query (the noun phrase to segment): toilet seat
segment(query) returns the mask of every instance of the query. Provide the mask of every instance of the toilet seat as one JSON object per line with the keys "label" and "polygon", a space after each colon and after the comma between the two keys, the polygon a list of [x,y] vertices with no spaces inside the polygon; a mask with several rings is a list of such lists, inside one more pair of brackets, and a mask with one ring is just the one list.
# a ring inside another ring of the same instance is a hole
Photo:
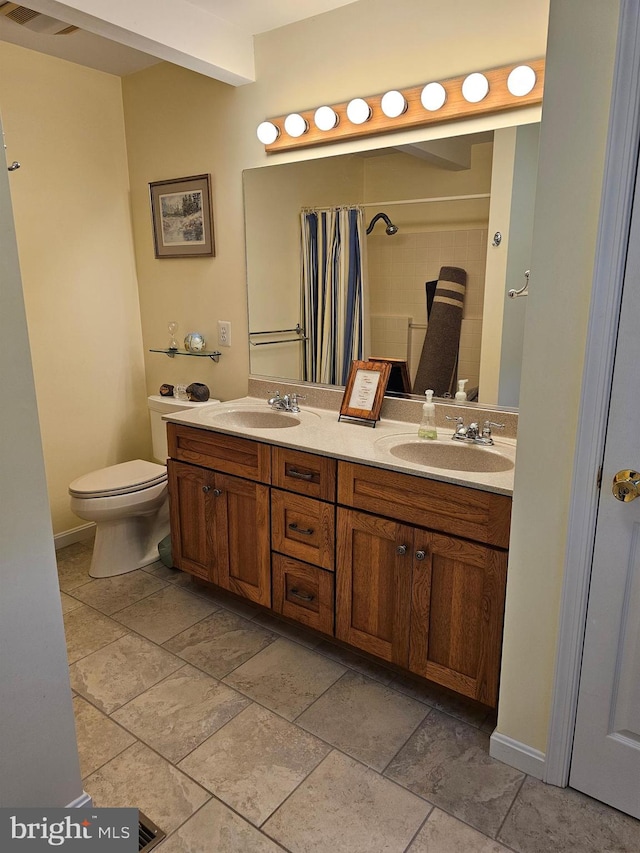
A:
{"label": "toilet seat", "polygon": [[165,466],[142,460],[133,460],[128,462],[117,464],[82,476],[73,481],[69,487],[69,493],[72,497],[83,498],[92,498],[109,497],[137,492],[167,482],[167,470]]}

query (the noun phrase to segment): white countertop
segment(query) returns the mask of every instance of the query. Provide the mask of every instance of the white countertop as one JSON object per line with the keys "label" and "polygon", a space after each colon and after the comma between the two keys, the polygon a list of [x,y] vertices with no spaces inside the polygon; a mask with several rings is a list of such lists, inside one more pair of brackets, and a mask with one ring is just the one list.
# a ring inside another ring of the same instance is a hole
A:
{"label": "white countertop", "polygon": [[[408,441],[417,440],[417,425],[411,422],[382,419],[373,427],[359,423],[338,420],[338,411],[301,406],[301,411],[292,416],[285,412],[277,413],[284,418],[300,419],[300,424],[286,428],[241,428],[216,423],[216,413],[237,411],[270,411],[265,399],[246,397],[217,404],[204,403],[198,408],[166,415],[163,420],[208,430],[247,438],[266,443],[401,472],[505,495],[513,495],[514,469],[494,472],[476,472],[440,468],[406,461],[390,454],[390,448],[400,436]],[[494,432],[494,447],[473,447],[481,453],[498,453],[515,463],[516,440],[497,437]],[[428,441],[430,445],[450,443],[453,431],[438,427],[438,442]]]}

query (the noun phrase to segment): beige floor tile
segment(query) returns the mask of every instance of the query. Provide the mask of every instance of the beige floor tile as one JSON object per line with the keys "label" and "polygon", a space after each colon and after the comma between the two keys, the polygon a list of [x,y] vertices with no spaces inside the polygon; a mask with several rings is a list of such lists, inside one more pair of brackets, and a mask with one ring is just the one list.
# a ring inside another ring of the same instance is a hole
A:
{"label": "beige floor tile", "polygon": [[522,783],[523,774],[489,756],[489,736],[476,728],[437,711],[433,710],[387,768],[385,775],[493,838],[497,833]]}
{"label": "beige floor tile", "polygon": [[122,625],[86,606],[82,605],[64,614],[64,623],[68,660],[71,664],[109,644],[128,633],[128,629]]}
{"label": "beige floor tile", "polygon": [[[453,817],[435,808],[409,848],[407,853],[511,853],[503,845],[491,839]],[[547,849],[544,853],[552,853]]]}
{"label": "beige floor tile", "polygon": [[77,741],[82,777],[86,777],[131,745],[136,742],[136,738],[119,726],[108,717],[85,700],[76,696],[73,700]]}
{"label": "beige floor tile", "polygon": [[166,582],[157,579],[141,570],[108,578],[95,579],[73,591],[74,595],[80,600],[105,614],[110,615],[154,593],[167,586]]}
{"label": "beige floor tile", "polygon": [[97,807],[136,807],[143,811],[159,828],[168,833],[177,828],[210,798],[210,794],[142,743],[136,743],[85,779],[85,787]]}
{"label": "beige floor tile", "polygon": [[273,633],[234,613],[221,609],[165,643],[164,647],[217,678],[223,677],[277,639],[278,635]]}
{"label": "beige floor tile", "polygon": [[81,606],[82,602],[63,592],[60,593],[63,614],[70,612],[75,609]]}
{"label": "beige floor tile", "polygon": [[280,638],[225,677],[224,681],[289,720],[293,720],[346,672],[344,667],[296,643]]}
{"label": "beige floor tile", "polygon": [[352,650],[337,645],[328,641],[322,641],[315,648],[315,650],[336,661],[360,673],[384,684],[388,684],[392,681],[396,674],[383,665],[358,654]]}
{"label": "beige floor tile", "polygon": [[304,627],[290,623],[278,618],[267,611],[261,611],[252,619],[255,623],[264,627],[280,635],[307,647],[312,649],[322,642],[321,636],[310,631]]}
{"label": "beige floor tile", "polygon": [[173,585],[168,585],[163,589],[115,614],[114,618],[156,643],[162,643],[204,618],[216,609],[215,605],[178,588]]}
{"label": "beige floor tile", "polygon": [[477,727],[481,727],[492,713],[489,708],[474,701],[447,689],[408,674],[402,674],[395,677],[389,684],[392,688],[408,695],[454,717]]}
{"label": "beige floor tile", "polygon": [[499,839],[519,853],[622,853],[637,853],[640,849],[640,822],[570,788],[562,789],[527,777],[499,834]]}
{"label": "beige floor tile", "polygon": [[188,665],[181,668],[131,701],[111,716],[115,720],[173,763],[177,762],[250,704],[250,700],[223,684]]}
{"label": "beige floor tile", "polygon": [[358,673],[349,671],[295,720],[297,724],[360,761],[379,771],[383,770],[431,709],[420,703]]}
{"label": "beige floor tile", "polygon": [[214,797],[178,830],[162,844],[162,853],[214,853],[282,853],[282,848],[237,815]]}
{"label": "beige floor tile", "polygon": [[93,544],[77,543],[56,551],[56,557],[60,589],[68,592],[90,581],[89,570],[92,554]]}
{"label": "beige floor tile", "polygon": [[85,697],[106,713],[110,714],[118,708],[184,665],[184,662],[167,651],[134,634],[127,634],[107,647],[92,654],[70,667],[71,686],[76,692]]}
{"label": "beige floor tile", "polygon": [[263,830],[294,853],[400,853],[404,851],[431,808],[430,804],[401,788],[350,758],[337,752],[332,752],[265,824]]}
{"label": "beige floor tile", "polygon": [[314,768],[329,751],[329,747],[301,729],[263,708],[254,704],[238,715],[182,761],[178,766],[248,820],[259,826]]}

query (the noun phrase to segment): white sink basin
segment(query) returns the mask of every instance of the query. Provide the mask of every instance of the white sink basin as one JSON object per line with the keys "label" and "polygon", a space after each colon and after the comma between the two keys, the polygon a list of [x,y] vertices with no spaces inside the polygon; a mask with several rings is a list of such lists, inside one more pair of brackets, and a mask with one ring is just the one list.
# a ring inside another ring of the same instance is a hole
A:
{"label": "white sink basin", "polygon": [[239,429],[257,429],[255,430],[290,428],[300,425],[305,419],[319,417],[314,413],[304,411],[293,413],[269,409],[265,405],[265,408],[243,408],[221,409],[214,407],[200,413],[201,419],[214,425]]}
{"label": "white sink basin", "polygon": [[376,444],[395,458],[408,462],[438,469],[479,473],[494,473],[508,471],[514,468],[514,460],[492,446],[484,446],[452,441],[430,441],[397,436],[380,439]]}

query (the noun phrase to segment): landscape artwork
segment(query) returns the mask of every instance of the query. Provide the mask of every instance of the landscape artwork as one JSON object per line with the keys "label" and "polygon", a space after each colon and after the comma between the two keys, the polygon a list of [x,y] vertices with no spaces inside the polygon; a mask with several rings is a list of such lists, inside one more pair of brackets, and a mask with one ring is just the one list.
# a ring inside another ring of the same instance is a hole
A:
{"label": "landscape artwork", "polygon": [[159,198],[161,211],[162,235],[162,243],[166,246],[176,246],[188,243],[204,243],[204,235],[203,202],[201,190],[196,192],[160,194]]}
{"label": "landscape artwork", "polygon": [[213,230],[211,207],[210,175],[194,176],[150,183],[150,197],[154,236],[155,258],[170,258],[214,255]]}

